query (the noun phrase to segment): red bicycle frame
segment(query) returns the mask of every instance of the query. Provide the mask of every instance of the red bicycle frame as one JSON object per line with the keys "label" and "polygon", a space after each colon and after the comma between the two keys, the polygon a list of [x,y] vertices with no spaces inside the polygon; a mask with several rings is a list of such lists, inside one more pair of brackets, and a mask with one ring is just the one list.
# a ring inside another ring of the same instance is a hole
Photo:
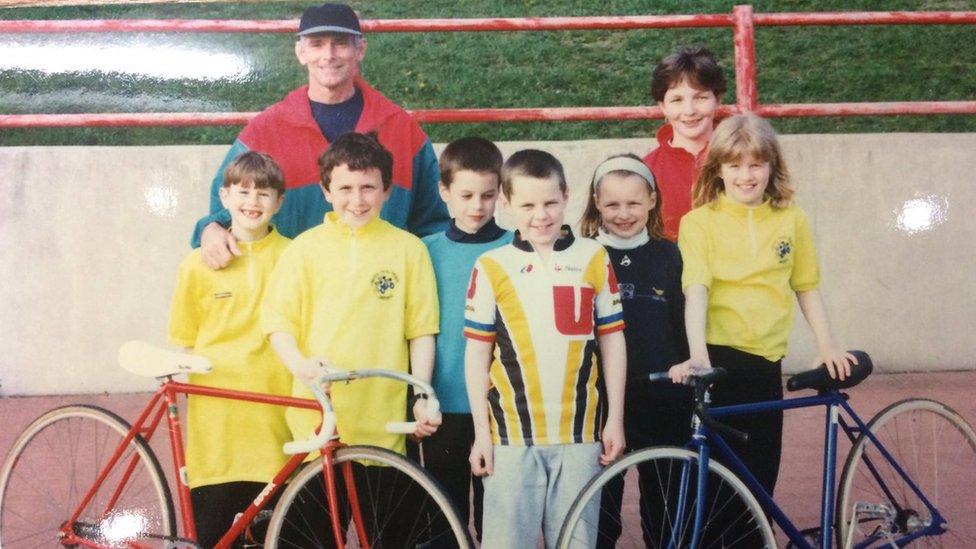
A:
{"label": "red bicycle frame", "polygon": [[[140,414],[69,519],[61,529],[63,544],[100,548],[105,547],[75,534],[74,524],[120,460],[123,453],[137,434],[149,442],[160,424],[165,411],[168,425],[170,446],[176,478],[179,512],[185,536],[174,541],[195,542],[197,534],[186,471],[185,453],[177,398],[179,394],[204,396],[322,411],[316,400],[194,385],[175,381],[167,377]],[[300,453],[292,456],[260,493],[234,522],[215,547],[219,549],[229,548],[286,482],[293,472],[301,466],[308,453]],[[336,450],[344,445],[334,438],[321,449],[327,499],[332,517],[331,524],[337,545],[340,549],[344,546],[338,508],[333,457]],[[343,465],[343,474],[358,538],[361,546],[368,549],[369,545],[358,503],[358,497],[352,476],[351,462]],[[123,475],[103,511],[105,515],[111,512],[141,458],[137,455],[131,458]],[[139,548],[145,545],[130,541],[130,547]]]}

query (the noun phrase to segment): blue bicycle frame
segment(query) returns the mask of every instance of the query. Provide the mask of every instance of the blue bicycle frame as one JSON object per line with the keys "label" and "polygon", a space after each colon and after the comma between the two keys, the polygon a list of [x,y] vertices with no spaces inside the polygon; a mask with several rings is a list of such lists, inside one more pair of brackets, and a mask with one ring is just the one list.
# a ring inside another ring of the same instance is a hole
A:
{"label": "blue bicycle frame", "polygon": [[[899,476],[916,495],[929,511],[933,519],[928,527],[892,540],[898,546],[903,546],[922,536],[942,534],[946,521],[915,483],[848,404],[848,394],[837,391],[825,391],[817,396],[708,408],[708,415],[714,418],[818,406],[826,406],[822,492],[821,497],[821,549],[830,549],[834,531],[837,440],[838,426],[853,443],[860,434],[864,434]],[[687,447],[699,455],[698,480],[696,490],[697,504],[692,547],[697,546],[702,526],[701,522],[704,512],[707,471],[712,451],[716,452],[719,460],[744,481],[764,509],[797,547],[814,549],[755,477],[735,454],[721,435],[708,427],[696,417],[693,436]],[[901,512],[896,500],[868,457],[864,456],[865,464],[895,510]],[[880,536],[853,546],[858,549],[869,546],[879,540]],[[681,486],[688,486],[689,468],[682,470]],[[687,495],[683,493],[679,495],[678,509],[683,510]],[[885,539],[885,546],[892,542]]]}

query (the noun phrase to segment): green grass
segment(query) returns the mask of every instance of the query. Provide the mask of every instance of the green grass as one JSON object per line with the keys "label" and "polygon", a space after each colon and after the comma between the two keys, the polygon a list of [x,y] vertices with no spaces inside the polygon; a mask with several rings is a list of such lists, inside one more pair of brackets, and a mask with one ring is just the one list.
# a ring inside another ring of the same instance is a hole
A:
{"label": "green grass", "polygon": [[[725,101],[734,102],[731,29],[682,29],[674,30],[486,33],[371,34],[363,73],[380,90],[406,108],[646,105],[650,71],[655,63],[681,43],[707,43],[727,68],[731,86]],[[757,33],[758,86],[762,103],[976,99],[976,29],[972,26],[919,26],[851,27],[758,28]],[[94,112],[258,111],[306,80],[292,53],[293,37],[277,34],[121,34],[0,35],[0,46],[9,41],[58,47],[66,53],[90,44],[169,46],[244,55],[253,67],[246,78],[213,82],[91,73],[44,74],[39,71],[15,70],[0,56],[0,113]],[[353,4],[366,18],[389,18],[728,13],[736,2],[696,0],[587,2],[564,0],[506,1],[380,0]],[[139,18],[296,19],[307,2],[224,3],[3,9],[0,19]],[[186,128],[11,130],[0,131],[0,145],[228,143],[237,134],[237,127]],[[534,139],[553,140],[647,136],[660,123],[656,121],[574,123],[427,124],[425,128],[436,142],[476,133],[498,140]],[[976,132],[976,115],[937,116],[780,119],[773,122],[784,133],[921,131],[926,132]],[[905,0],[767,0],[753,3],[756,12],[859,10],[976,10],[976,0],[911,1]]]}

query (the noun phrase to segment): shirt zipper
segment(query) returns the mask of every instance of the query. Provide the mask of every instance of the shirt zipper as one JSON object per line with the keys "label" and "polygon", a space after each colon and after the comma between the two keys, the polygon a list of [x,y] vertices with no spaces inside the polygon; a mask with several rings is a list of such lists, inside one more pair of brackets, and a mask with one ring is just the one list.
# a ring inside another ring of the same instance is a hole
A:
{"label": "shirt zipper", "polygon": [[358,270],[357,259],[358,261],[357,236],[357,230],[353,228],[350,229],[351,237],[350,251],[351,255],[351,274],[355,275]]}
{"label": "shirt zipper", "polygon": [[750,240],[751,244],[752,256],[754,259],[757,255],[757,247],[755,231],[753,220],[753,209],[751,208],[747,209],[748,214],[747,217]]}

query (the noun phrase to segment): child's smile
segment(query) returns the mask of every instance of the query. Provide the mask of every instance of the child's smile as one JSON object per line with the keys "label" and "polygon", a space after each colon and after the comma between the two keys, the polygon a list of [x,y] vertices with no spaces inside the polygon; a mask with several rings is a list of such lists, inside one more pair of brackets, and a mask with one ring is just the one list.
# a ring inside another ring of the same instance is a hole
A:
{"label": "child's smile", "polygon": [[673,146],[686,148],[691,143],[701,141],[707,141],[711,134],[719,101],[712,91],[695,87],[685,78],[684,78],[665,92],[664,100],[658,104],[664,113],[667,120],[672,126],[674,130]]}
{"label": "child's smile", "polygon": [[744,153],[737,159],[721,164],[721,175],[726,196],[738,203],[750,206],[758,206],[763,202],[770,175],[770,163],[759,159],[748,153]]}
{"label": "child's smile", "polygon": [[329,189],[323,189],[326,199],[343,222],[352,228],[358,228],[363,226],[380,213],[382,206],[389,194],[383,187],[382,175],[378,169],[372,168],[362,171],[349,169],[348,165],[342,164],[333,168]]}
{"label": "child's smile", "polygon": [[221,188],[220,195],[222,203],[227,209],[231,216],[231,230],[239,240],[249,241],[259,239],[267,234],[267,227],[270,223],[273,216],[281,206],[282,198],[276,190],[271,188],[257,188],[249,181]]}
{"label": "child's smile", "polygon": [[598,186],[595,198],[596,205],[599,210],[603,227],[612,234],[625,238],[633,237],[646,229],[649,213],[656,203],[656,194],[652,191],[643,177],[635,174],[622,175],[611,173],[603,177]]}
{"label": "child's smile", "polygon": [[565,209],[568,198],[567,193],[560,188],[559,181],[554,177],[542,179],[529,176],[518,175],[512,179],[512,196],[508,199],[515,221],[516,228],[520,231],[523,239],[531,243],[537,249],[550,250],[559,236],[563,222]]}

